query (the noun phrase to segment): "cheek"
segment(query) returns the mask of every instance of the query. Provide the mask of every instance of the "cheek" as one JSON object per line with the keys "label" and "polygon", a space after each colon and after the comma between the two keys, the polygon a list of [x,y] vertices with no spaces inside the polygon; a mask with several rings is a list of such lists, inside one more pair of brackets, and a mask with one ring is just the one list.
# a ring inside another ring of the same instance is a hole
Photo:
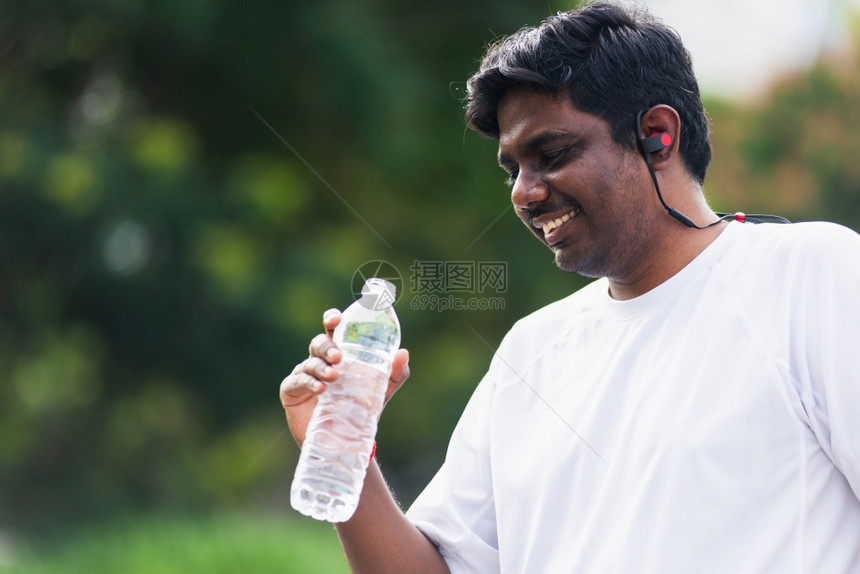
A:
{"label": "cheek", "polygon": [[635,171],[628,165],[621,165],[616,170],[602,172],[600,178],[600,185],[595,187],[595,197],[610,209],[621,214],[636,215],[641,208],[642,203],[648,199],[647,192],[647,187],[643,186],[636,177]]}
{"label": "cheek", "polygon": [[563,167],[553,172],[547,172],[544,176],[544,180],[549,187],[571,197],[581,203],[597,201],[602,201],[619,179],[621,169],[616,169],[617,162],[602,161],[599,154],[586,154],[576,158]]}
{"label": "cheek", "polygon": [[555,171],[546,172],[543,177],[545,184],[552,189],[573,191],[579,189],[587,189],[589,186],[588,182],[593,172],[593,167],[581,159],[569,164]]}

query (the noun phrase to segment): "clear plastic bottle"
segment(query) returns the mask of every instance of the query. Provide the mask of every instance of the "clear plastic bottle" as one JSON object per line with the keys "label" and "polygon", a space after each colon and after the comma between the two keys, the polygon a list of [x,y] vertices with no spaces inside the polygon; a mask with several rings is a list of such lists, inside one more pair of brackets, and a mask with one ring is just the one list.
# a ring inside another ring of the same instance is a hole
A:
{"label": "clear plastic bottle", "polygon": [[295,510],[319,520],[341,522],[349,519],[356,509],[368,467],[390,373],[393,356],[400,344],[400,325],[393,308],[395,297],[395,285],[381,279],[369,278],[364,285],[361,298],[347,308],[333,334],[333,339],[342,352],[342,361],[336,366],[340,376],[320,395],[308,427],[291,489],[291,504]]}

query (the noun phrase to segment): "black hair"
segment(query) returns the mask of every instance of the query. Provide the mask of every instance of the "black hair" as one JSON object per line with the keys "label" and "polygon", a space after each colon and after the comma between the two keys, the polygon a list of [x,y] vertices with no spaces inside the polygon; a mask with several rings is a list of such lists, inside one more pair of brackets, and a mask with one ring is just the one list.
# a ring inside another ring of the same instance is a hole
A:
{"label": "black hair", "polygon": [[638,112],[658,104],[667,104],[678,112],[683,126],[678,148],[687,170],[702,184],[711,156],[708,126],[690,56],[677,33],[642,9],[628,8],[608,2],[595,2],[575,10],[560,13],[545,20],[537,27],[527,27],[492,44],[485,54],[478,71],[468,80],[464,114],[469,127],[490,138],[499,139],[497,107],[504,94],[512,88],[523,87],[556,95],[567,93],[575,108],[599,116],[608,121],[614,142],[627,149],[635,149],[638,129],[634,121]]}

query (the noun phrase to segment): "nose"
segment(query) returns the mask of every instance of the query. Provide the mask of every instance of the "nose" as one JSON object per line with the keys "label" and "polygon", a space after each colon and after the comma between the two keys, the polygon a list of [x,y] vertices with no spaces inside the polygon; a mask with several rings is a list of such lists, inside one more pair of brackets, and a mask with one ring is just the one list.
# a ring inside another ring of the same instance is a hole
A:
{"label": "nose", "polygon": [[527,209],[538,203],[545,201],[549,196],[548,187],[539,173],[525,170],[521,170],[517,175],[516,179],[512,187],[511,198],[514,207],[521,209]]}

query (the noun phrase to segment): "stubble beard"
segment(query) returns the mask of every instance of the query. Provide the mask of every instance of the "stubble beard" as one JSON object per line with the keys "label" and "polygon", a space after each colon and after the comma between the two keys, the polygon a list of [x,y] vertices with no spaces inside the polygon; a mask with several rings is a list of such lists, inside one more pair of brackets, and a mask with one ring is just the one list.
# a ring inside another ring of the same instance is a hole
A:
{"label": "stubble beard", "polygon": [[591,278],[602,278],[619,279],[626,276],[643,261],[651,247],[648,232],[649,224],[643,219],[633,216],[615,224],[624,233],[612,234],[605,231],[596,237],[592,248],[584,254],[577,245],[554,249],[555,263],[559,269]]}
{"label": "stubble beard", "polygon": [[591,278],[621,279],[630,275],[649,255],[654,248],[656,241],[654,234],[657,223],[654,218],[664,216],[662,212],[658,214],[649,209],[643,209],[642,200],[629,190],[637,189],[635,180],[629,174],[620,186],[628,191],[622,204],[596,222],[590,219],[590,214],[586,214],[586,221],[581,222],[590,226],[589,236],[593,238],[589,246],[575,245],[553,249],[555,256],[555,262],[559,269]]}

